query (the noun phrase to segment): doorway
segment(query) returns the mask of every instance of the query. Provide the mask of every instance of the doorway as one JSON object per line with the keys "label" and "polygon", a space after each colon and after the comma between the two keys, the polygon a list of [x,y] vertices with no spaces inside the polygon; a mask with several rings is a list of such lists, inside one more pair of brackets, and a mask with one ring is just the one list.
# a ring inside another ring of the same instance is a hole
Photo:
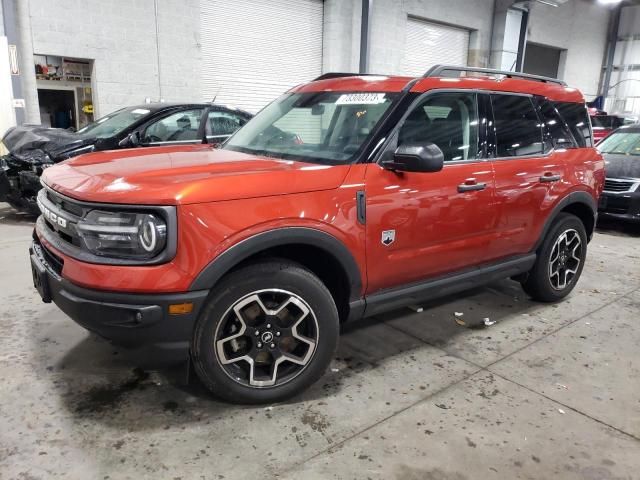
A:
{"label": "doorway", "polygon": [[67,129],[71,127],[77,128],[75,92],[71,90],[45,89],[38,89],[38,95],[41,117],[41,122],[42,126],[57,128]]}
{"label": "doorway", "polygon": [[546,76],[553,78],[558,78],[561,54],[562,50],[560,49],[527,42],[526,47],[523,69],[524,73]]}

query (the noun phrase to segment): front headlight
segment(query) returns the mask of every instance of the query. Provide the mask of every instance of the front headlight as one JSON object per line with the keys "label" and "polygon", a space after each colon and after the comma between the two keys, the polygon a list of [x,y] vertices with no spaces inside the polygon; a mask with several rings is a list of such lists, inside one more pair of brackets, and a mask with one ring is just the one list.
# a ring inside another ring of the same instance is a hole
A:
{"label": "front headlight", "polygon": [[87,249],[94,254],[98,255],[129,259],[145,260],[154,258],[163,251],[167,243],[167,224],[159,215],[148,213],[118,212],[109,212],[97,210],[91,210],[82,220],[77,223],[77,230]]}

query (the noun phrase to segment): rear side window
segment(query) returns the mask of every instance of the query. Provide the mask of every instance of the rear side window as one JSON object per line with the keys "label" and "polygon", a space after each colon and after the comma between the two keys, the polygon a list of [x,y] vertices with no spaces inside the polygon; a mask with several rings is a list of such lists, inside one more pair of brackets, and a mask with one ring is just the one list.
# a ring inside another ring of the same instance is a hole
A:
{"label": "rear side window", "polygon": [[545,144],[545,153],[553,149],[567,148],[571,148],[575,146],[570,132],[567,126],[554,105],[547,100],[540,100],[540,112],[543,118],[545,134],[544,138]]}
{"label": "rear side window", "polygon": [[556,102],[555,105],[557,109],[569,127],[578,147],[591,147],[593,146],[589,116],[585,104],[562,102]]}
{"label": "rear side window", "polygon": [[495,121],[496,157],[512,157],[542,154],[543,148],[541,124],[530,97],[513,95],[497,94],[492,94],[491,99]]}

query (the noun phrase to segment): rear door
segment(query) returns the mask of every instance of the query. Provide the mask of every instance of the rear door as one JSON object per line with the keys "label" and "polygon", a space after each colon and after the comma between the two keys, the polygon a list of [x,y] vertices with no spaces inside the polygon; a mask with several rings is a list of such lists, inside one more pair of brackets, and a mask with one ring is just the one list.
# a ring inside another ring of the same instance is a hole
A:
{"label": "rear door", "polygon": [[408,112],[382,155],[382,160],[392,156],[398,146],[404,144],[422,145],[434,142],[444,153],[445,165],[442,171],[430,173],[396,172],[386,170],[376,163],[368,165],[365,177],[366,185],[366,237],[368,293],[445,274],[486,262],[499,254],[492,246],[496,223],[494,200],[494,182],[491,162],[485,160],[481,139],[486,121],[479,119],[475,92],[452,92],[436,92],[423,95]]}
{"label": "rear door", "polygon": [[205,113],[205,106],[186,108],[177,111],[173,110],[169,113],[151,122],[142,129],[140,136],[140,146],[158,146],[188,144],[203,143],[204,135],[204,126],[202,120]]}
{"label": "rear door", "polygon": [[222,142],[231,136],[237,130],[245,124],[249,119],[247,115],[215,106],[210,108],[204,118],[204,129],[206,142],[210,144],[216,145]]}
{"label": "rear door", "polygon": [[[489,149],[495,174],[496,188],[495,202],[499,221],[498,225],[499,235],[496,243],[505,257],[529,252],[535,244],[551,209],[564,189],[563,180],[565,167],[562,154],[545,142],[543,121],[539,116],[533,96],[528,95],[505,93],[491,93],[489,97],[494,117],[489,144]],[[553,117],[549,119],[551,126],[558,124],[558,120]]]}

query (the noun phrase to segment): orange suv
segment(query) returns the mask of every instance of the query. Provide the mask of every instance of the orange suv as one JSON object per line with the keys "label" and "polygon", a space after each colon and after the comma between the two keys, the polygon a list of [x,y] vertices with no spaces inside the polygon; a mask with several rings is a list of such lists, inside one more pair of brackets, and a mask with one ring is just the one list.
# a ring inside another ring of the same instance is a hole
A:
{"label": "orange suv", "polygon": [[46,169],[38,202],[43,215],[38,218],[30,251],[34,283],[45,303],[52,301],[81,326],[117,343],[140,349],[164,362],[190,362],[207,388],[228,401],[254,403],[279,401],[306,389],[324,373],[337,345],[340,323],[419,302],[506,277],[517,279],[532,298],[546,302],[560,300],[574,288],[584,266],[604,179],[604,161],[592,145],[592,132],[582,94],[555,79],[466,67],[436,66],[420,78],[366,75],[328,74],[291,90],[261,111],[219,149],[185,151],[177,147],[90,153]]}

